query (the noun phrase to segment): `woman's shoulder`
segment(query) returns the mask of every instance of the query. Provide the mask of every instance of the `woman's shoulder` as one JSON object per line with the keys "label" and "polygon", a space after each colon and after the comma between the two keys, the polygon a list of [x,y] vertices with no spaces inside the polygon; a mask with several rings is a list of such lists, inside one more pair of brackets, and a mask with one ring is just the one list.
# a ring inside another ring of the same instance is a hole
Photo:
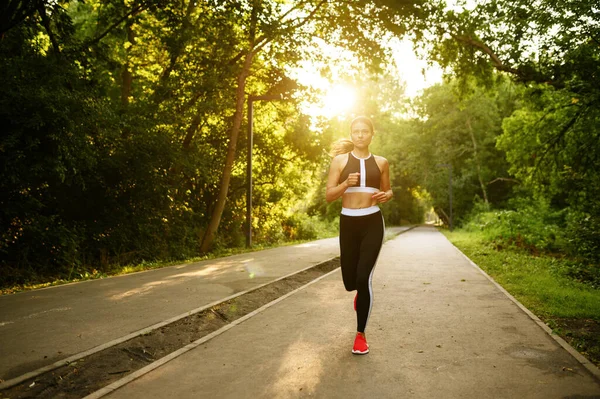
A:
{"label": "woman's shoulder", "polygon": [[348,153],[342,153],[344,154],[339,154],[335,156],[332,160],[332,163],[337,164],[345,163],[347,161],[348,157]]}
{"label": "woman's shoulder", "polygon": [[374,155],[374,158],[376,163],[378,167],[382,172],[389,169],[389,164],[387,159],[381,156]]}
{"label": "woman's shoulder", "polygon": [[388,162],[388,160],[384,157],[373,154],[375,161],[379,164],[387,164]]}

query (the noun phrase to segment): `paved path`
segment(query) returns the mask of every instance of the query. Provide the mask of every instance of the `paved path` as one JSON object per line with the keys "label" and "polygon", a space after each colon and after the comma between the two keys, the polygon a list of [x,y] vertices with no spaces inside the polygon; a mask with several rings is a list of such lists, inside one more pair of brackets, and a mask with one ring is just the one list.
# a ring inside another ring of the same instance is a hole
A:
{"label": "paved path", "polygon": [[233,328],[110,394],[110,399],[159,398],[283,398],[310,397],[335,398],[541,398],[600,398],[600,383],[522,310],[473,266],[436,230],[422,226],[385,243],[374,277],[375,302],[367,330],[371,353],[365,356],[355,356],[350,353],[355,331],[355,316],[352,308],[353,294],[343,290],[339,270],[276,304]]}

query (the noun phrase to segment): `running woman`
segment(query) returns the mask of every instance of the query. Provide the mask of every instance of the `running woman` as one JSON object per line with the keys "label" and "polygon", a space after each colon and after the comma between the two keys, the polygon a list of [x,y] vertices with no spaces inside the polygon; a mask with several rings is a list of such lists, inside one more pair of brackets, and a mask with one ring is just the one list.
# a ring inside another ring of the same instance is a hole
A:
{"label": "running woman", "polygon": [[350,123],[351,140],[343,139],[334,143],[331,153],[333,157],[330,168],[327,182],[326,201],[331,202],[342,197],[342,209],[340,217],[340,252],[343,283],[347,291],[357,291],[354,300],[354,307],[357,317],[357,330],[352,353],[362,355],[369,353],[369,347],[366,340],[365,331],[373,303],[372,280],[373,271],[384,239],[384,221],[378,204],[388,202],[393,196],[390,184],[388,161],[382,157],[371,154],[369,149],[374,133],[373,122],[368,118],[360,115]]}

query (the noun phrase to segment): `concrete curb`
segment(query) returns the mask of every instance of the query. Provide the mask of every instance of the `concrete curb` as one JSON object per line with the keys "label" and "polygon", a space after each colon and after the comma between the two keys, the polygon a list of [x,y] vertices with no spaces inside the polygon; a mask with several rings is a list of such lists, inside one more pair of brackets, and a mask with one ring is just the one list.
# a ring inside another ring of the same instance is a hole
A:
{"label": "concrete curb", "polygon": [[482,269],[469,258],[464,253],[448,240],[453,247],[476,269],[483,275],[513,302],[553,339],[579,362],[584,367],[589,371],[598,382],[600,382],[600,369],[593,364],[563,339],[558,335],[553,333],[552,329],[522,304]]}
{"label": "concrete curb", "polygon": [[150,372],[155,369],[210,340],[211,339],[220,335],[237,325],[242,323],[294,294],[337,272],[339,268],[335,269],[300,287],[284,295],[246,315],[202,338],[186,346],[131,374],[126,377],[115,382],[83,398],[84,399],[96,399],[101,398],[111,393],[121,387]]}

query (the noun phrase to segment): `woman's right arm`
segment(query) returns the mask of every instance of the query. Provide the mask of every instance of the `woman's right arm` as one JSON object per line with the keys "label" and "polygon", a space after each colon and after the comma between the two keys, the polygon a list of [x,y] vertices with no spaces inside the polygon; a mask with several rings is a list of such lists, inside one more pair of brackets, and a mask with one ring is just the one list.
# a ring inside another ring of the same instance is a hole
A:
{"label": "woman's right arm", "polygon": [[329,172],[328,176],[326,194],[326,201],[331,202],[341,197],[346,190],[349,186],[348,179],[340,184],[338,184],[341,172],[341,163],[345,157],[340,156],[336,156],[332,161]]}

